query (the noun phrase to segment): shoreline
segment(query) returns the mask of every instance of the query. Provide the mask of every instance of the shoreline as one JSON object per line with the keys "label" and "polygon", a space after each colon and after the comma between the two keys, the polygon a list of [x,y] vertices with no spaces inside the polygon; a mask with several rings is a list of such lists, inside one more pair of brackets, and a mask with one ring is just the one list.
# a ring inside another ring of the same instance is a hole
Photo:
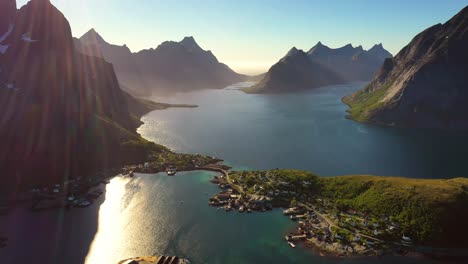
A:
{"label": "shoreline", "polygon": [[[431,259],[454,260],[464,260],[468,258],[464,249],[454,250],[461,254],[454,254],[450,252],[446,251],[455,249],[433,249],[433,251],[441,250],[438,252],[426,253],[415,250],[414,251],[408,250],[397,250],[399,247],[389,248],[374,252],[364,251],[358,254],[345,254],[333,247],[326,247],[318,241],[313,239],[307,239],[299,243],[304,244],[304,248],[300,248],[299,250],[304,250],[311,249],[317,252],[321,257],[344,258],[351,258],[389,256],[418,257],[426,257]],[[219,173],[223,175],[229,175],[229,172],[225,170],[226,166],[219,162],[204,167],[194,168],[180,171],[180,172],[201,171],[210,171]],[[110,179],[117,177],[130,177],[127,175],[117,174],[107,178]],[[136,172],[147,175],[158,173],[164,173],[164,171],[157,172]],[[274,207],[282,208],[286,208],[288,207],[279,205]],[[221,176],[215,176],[216,178]],[[259,212],[263,212],[260,209]]]}
{"label": "shoreline", "polygon": [[[318,251],[321,256],[327,256],[343,258],[366,257],[374,257],[390,255],[399,256],[421,256],[433,259],[456,260],[463,260],[468,259],[468,250],[464,248],[455,248],[425,247],[412,243],[411,239],[406,243],[404,234],[401,242],[396,243],[394,240],[380,239],[380,232],[370,236],[365,233],[357,227],[342,227],[340,218],[352,218],[353,214],[345,214],[341,216],[336,216],[323,206],[322,198],[314,198],[320,202],[307,205],[297,202],[296,207],[288,206],[289,202],[267,197],[256,184],[253,190],[260,190],[254,194],[250,193],[252,189],[246,191],[246,187],[241,187],[237,181],[239,174],[247,173],[243,172],[232,172],[236,180],[231,179],[230,174],[223,176],[215,176],[211,182],[218,185],[221,191],[209,199],[209,205],[223,209],[227,212],[236,211],[240,213],[249,212],[264,212],[276,208],[284,208],[283,214],[290,217],[292,221],[298,222],[296,230],[285,237],[286,242],[295,249],[295,243],[304,244],[305,247],[312,248]],[[397,230],[396,223],[389,225],[390,230]],[[330,218],[336,219],[340,224],[333,222]],[[274,196],[273,191],[267,193]],[[262,201],[260,207],[257,201]],[[374,229],[379,230],[385,226]],[[293,200],[297,197],[294,193]]]}

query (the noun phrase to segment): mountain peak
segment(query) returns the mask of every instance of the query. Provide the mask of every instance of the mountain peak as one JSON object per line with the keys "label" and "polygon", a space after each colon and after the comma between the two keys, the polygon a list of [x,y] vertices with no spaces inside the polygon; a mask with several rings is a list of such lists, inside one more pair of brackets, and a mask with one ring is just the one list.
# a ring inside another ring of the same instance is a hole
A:
{"label": "mountain peak", "polygon": [[94,28],[91,28],[90,30],[81,37],[80,36],[80,41],[87,44],[98,44],[107,43],[97,32]]}
{"label": "mountain peak", "polygon": [[353,45],[349,43],[350,44],[347,44],[340,49],[354,49]]}
{"label": "mountain peak", "polygon": [[283,61],[289,59],[293,59],[295,60],[301,58],[307,58],[307,55],[303,50],[299,49],[295,48],[297,47],[292,47],[288,52],[280,61]]}
{"label": "mountain peak", "polygon": [[331,49],[327,46],[321,43],[323,42],[320,41],[307,52],[309,55],[313,53],[323,51],[329,50]]}
{"label": "mountain peak", "polygon": [[370,49],[384,49],[383,46],[383,44],[381,43],[377,44],[376,44]]}
{"label": "mountain peak", "polygon": [[189,47],[198,47],[198,45],[193,36],[187,36],[186,38],[185,36],[183,40],[179,42],[182,46]]}
{"label": "mountain peak", "polygon": [[380,44],[375,44],[372,48],[368,50],[368,53],[372,54],[375,56],[377,56],[384,59],[393,57],[393,55],[384,48],[382,43],[378,43]]}
{"label": "mountain peak", "polygon": [[288,52],[287,55],[293,55],[298,52],[298,49],[296,47],[292,47]]}

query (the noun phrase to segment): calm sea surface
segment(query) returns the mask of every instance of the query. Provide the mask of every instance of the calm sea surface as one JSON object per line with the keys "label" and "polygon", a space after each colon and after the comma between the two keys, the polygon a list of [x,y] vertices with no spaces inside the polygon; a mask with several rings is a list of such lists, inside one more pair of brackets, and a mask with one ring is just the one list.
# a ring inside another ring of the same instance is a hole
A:
{"label": "calm sea surface", "polygon": [[468,134],[464,133],[391,128],[374,126],[358,123],[345,118],[347,106],[340,101],[343,96],[351,94],[364,86],[364,82],[355,84],[326,87],[303,93],[279,95],[249,95],[230,87],[224,90],[209,90],[179,95],[171,98],[157,98],[157,100],[178,103],[198,104],[200,108],[192,109],[174,108],[161,111],[155,111],[143,117],[144,125],[137,130],[146,138],[171,148],[178,152],[199,153],[220,157],[235,167],[258,169],[285,168],[293,168],[309,170],[323,176],[331,176],[347,174],[368,174],[422,178],[447,178],[468,176],[468,167],[466,161],[468,154]]}
{"label": "calm sea surface", "polygon": [[[9,236],[8,247],[0,250],[0,263],[58,263],[114,264],[125,258],[148,255],[176,255],[187,258],[194,264],[313,263],[432,263],[433,260],[397,257],[338,259],[321,257],[313,250],[302,248],[291,249],[284,241],[284,235],[296,226],[278,211],[248,214],[218,210],[207,205],[209,197],[218,192],[218,187],[208,182],[215,174],[208,172],[188,172],[170,178],[164,174],[144,175],[138,174],[134,179],[115,177],[105,188],[105,195],[89,208],[31,213],[25,209],[16,208],[9,215],[0,217],[0,234]],[[425,178],[444,178],[468,175],[468,169],[464,160],[468,153],[468,136],[461,133],[396,129],[364,125],[344,119],[346,108],[339,98],[360,88],[362,83],[321,88],[308,93],[284,95],[248,95],[234,89],[202,91],[159,100],[168,102],[197,104],[201,107],[194,109],[171,109],[150,113],[143,118],[144,124],[138,131],[146,138],[181,152],[199,153],[221,157],[236,168],[268,169],[277,167],[306,169],[325,176],[360,173]]]}

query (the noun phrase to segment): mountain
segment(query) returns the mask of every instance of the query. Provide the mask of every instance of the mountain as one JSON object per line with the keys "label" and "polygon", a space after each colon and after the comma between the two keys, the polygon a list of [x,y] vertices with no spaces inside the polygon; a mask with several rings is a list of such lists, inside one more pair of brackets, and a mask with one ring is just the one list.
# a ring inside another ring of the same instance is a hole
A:
{"label": "mountain", "polygon": [[0,1],[0,33],[1,31],[0,39],[1,41],[3,34],[8,33],[10,26],[14,23],[14,19],[16,14],[17,7],[16,9],[16,0],[4,0]]}
{"label": "mountain", "polygon": [[109,44],[93,29],[74,42],[76,48],[85,54],[100,57],[113,64],[119,80],[124,87],[128,87],[130,93],[138,95],[145,95],[186,91],[201,89],[216,88],[223,88],[228,85],[246,80],[246,76],[238,74],[231,70],[227,65],[220,63],[211,51],[205,51],[198,45],[193,37],[186,37],[181,42],[168,41],[164,42],[155,49],[147,49],[133,54],[126,46],[120,46]]}
{"label": "mountain", "polygon": [[11,31],[0,33],[7,36],[0,41],[0,45],[7,47],[0,55],[0,138],[2,146],[0,150],[0,166],[2,187],[11,186],[15,187],[40,186],[122,164],[128,157],[129,151],[126,147],[125,142],[136,142],[147,143],[134,131],[140,122],[128,109],[128,103],[136,104],[134,99],[122,92],[115,74],[112,65],[100,58],[83,55],[75,50],[69,23],[60,11],[55,8],[48,0],[32,0],[18,10],[12,9],[4,14],[13,18],[14,23]]}
{"label": "mountain", "polygon": [[322,86],[344,83],[369,80],[386,59],[393,56],[380,44],[376,45],[367,51],[362,48],[362,46],[354,47],[351,44],[335,49],[330,48],[319,42],[306,53],[293,48],[288,54],[270,69],[260,82],[253,86],[244,90],[249,93],[270,93],[287,92],[310,89]]}
{"label": "mountain", "polygon": [[311,60],[306,53],[293,47],[279,62],[272,66],[260,82],[251,87],[244,89],[245,92],[250,93],[278,93],[302,90],[305,88],[313,88],[333,84],[335,80],[340,80],[339,76],[333,72]]}
{"label": "mountain", "polygon": [[468,82],[468,33],[468,7],[466,7],[445,24],[438,24],[425,30],[418,35],[392,59],[387,59],[370,84],[353,95],[344,98],[344,102],[350,106],[349,117],[358,121],[388,125],[431,128],[460,129],[468,129]]}

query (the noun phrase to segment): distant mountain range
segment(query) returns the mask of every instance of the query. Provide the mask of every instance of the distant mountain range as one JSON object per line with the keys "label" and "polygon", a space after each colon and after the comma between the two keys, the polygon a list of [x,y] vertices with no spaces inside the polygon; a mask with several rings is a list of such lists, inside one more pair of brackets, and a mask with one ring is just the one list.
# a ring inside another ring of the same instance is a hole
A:
{"label": "distant mountain range", "polygon": [[181,42],[166,41],[154,49],[143,50],[133,54],[126,45],[120,46],[108,44],[93,28],[79,39],[75,39],[75,47],[84,54],[103,58],[113,64],[118,78],[123,88],[136,95],[145,95],[190,91],[199,89],[220,88],[246,80],[247,76],[236,73],[226,65],[219,62],[212,52],[203,50],[196,42],[193,37],[185,37]]}
{"label": "distant mountain range", "polygon": [[340,48],[334,49],[328,47],[319,42],[307,52],[293,48],[277,63],[273,65],[260,82],[254,86],[243,90],[249,93],[283,93],[310,89],[323,86],[350,82],[370,80],[373,75],[386,59],[393,56],[383,48],[382,44],[375,45],[368,51],[364,50],[361,46],[354,47],[350,44]]}
{"label": "distant mountain range", "polygon": [[468,7],[466,7],[446,23],[433,26],[420,33],[392,59],[387,59],[370,84],[355,94],[344,98],[344,102],[350,105],[350,118],[360,121],[388,125],[416,127],[444,128],[455,129],[468,129]]}
{"label": "distant mountain range", "polygon": [[[129,160],[139,159],[139,144],[147,144],[135,131],[140,122],[138,115],[152,107],[149,103],[140,104],[138,100],[125,93],[121,90],[112,65],[100,58],[84,55],[75,50],[68,20],[47,0],[31,0],[17,11],[15,0],[2,0],[0,7],[0,92],[0,171],[1,187],[16,186],[40,186],[96,171],[117,166]],[[133,149],[128,149],[126,142],[132,142]],[[132,113],[129,109],[129,105],[134,109],[138,113]]]}

